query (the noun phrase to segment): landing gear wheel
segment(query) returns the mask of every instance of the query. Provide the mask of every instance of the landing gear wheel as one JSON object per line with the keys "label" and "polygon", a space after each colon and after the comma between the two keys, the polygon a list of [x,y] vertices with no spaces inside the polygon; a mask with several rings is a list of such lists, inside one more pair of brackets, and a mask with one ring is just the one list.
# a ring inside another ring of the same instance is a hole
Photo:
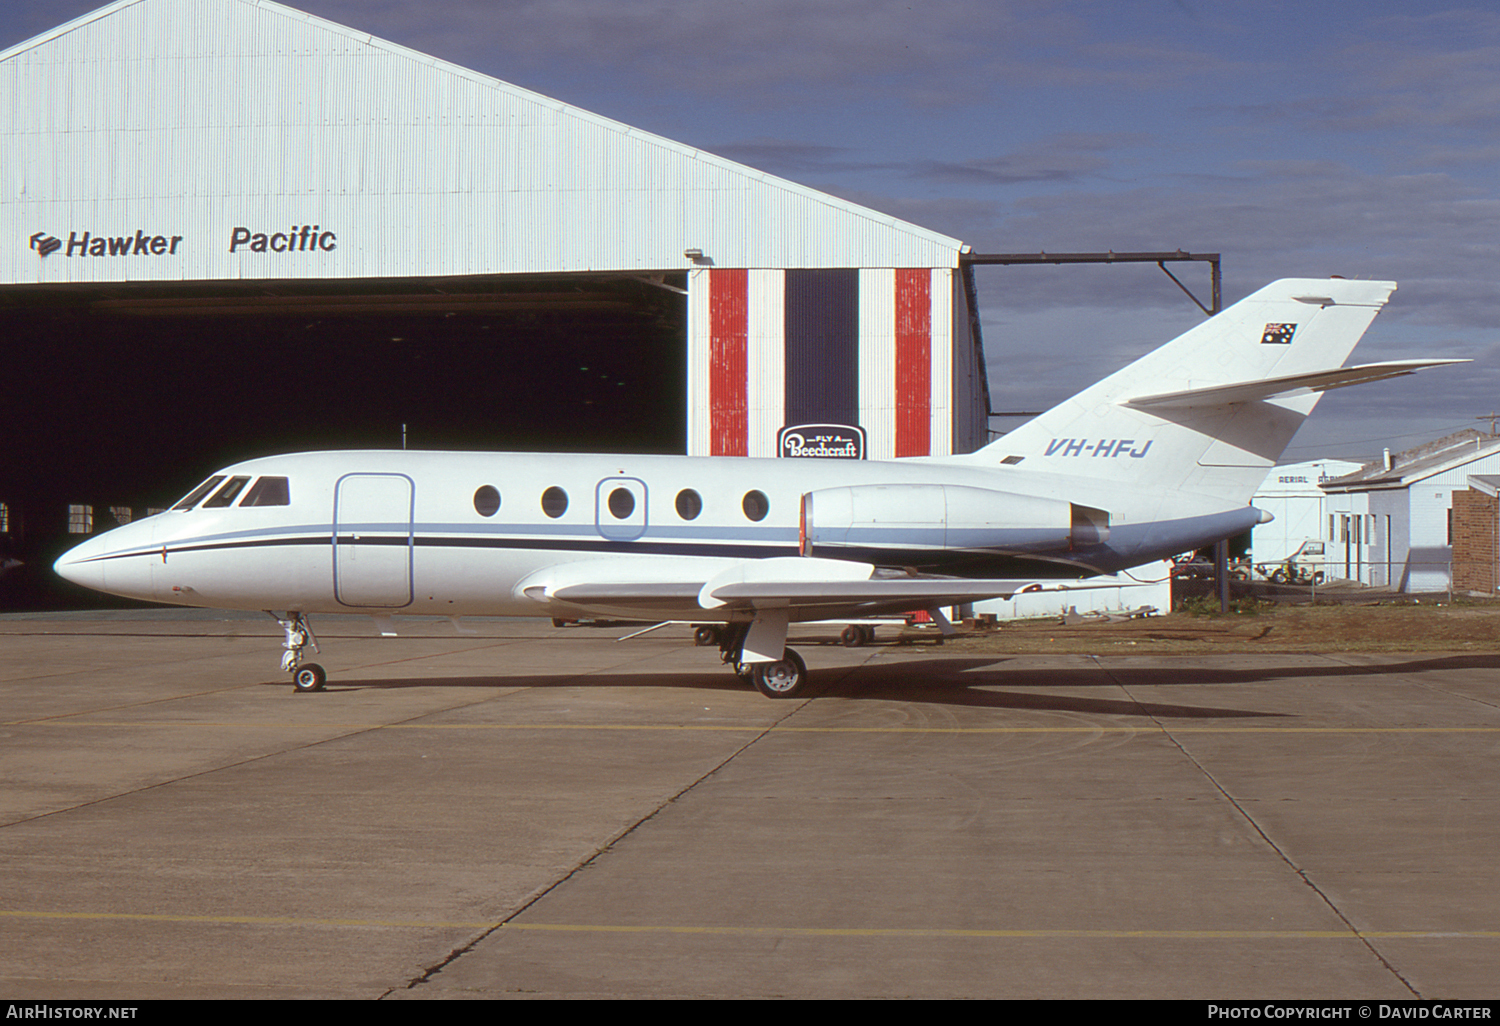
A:
{"label": "landing gear wheel", "polygon": [[698,626],[694,632],[695,645],[699,647],[706,647],[716,645],[720,642],[720,633],[718,629],[710,626]]}
{"label": "landing gear wheel", "polygon": [[292,678],[294,691],[301,693],[309,693],[323,690],[326,680],[326,671],[321,665],[314,663],[306,663],[297,668],[294,672]]}
{"label": "landing gear wheel", "polygon": [[840,635],[840,643],[845,647],[860,647],[867,643],[867,638],[863,627],[856,625],[849,625],[844,628]]}
{"label": "landing gear wheel", "polygon": [[756,687],[764,696],[771,698],[796,698],[805,688],[807,681],[807,673],[804,660],[790,648],[784,650],[783,660],[753,664],[753,680]]}

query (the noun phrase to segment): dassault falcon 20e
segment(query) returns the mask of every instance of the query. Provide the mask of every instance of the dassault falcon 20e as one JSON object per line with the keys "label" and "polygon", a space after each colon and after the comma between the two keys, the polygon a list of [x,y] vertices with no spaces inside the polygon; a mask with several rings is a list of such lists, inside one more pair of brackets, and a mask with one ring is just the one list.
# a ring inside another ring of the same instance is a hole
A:
{"label": "dassault falcon 20e", "polygon": [[1289,278],[1273,283],[975,453],[885,461],[397,451],[314,452],[249,460],[217,471],[169,510],[91,538],[56,561],[61,576],[99,591],[170,604],[270,611],[287,631],[283,664],[299,690],[320,690],[326,672],[303,658],[309,613],[362,612],[388,623],[389,614],[621,617],[718,623],[722,656],[769,697],[797,695],[808,677],[802,659],[785,645],[789,623],[929,609],[1034,589],[1089,586],[1085,580],[1210,544],[1270,519],[1248,501],[1324,390],[1392,377],[1453,359],[1340,366],[1394,290],[1394,282]]}

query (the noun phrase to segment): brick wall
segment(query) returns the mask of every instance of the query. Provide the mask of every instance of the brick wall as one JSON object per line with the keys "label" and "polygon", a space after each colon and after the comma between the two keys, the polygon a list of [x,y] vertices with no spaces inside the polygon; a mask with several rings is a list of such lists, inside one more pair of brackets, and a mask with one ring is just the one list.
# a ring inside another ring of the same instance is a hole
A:
{"label": "brick wall", "polygon": [[1495,592],[1497,588],[1497,528],[1500,524],[1500,499],[1471,488],[1452,492],[1452,514],[1454,577],[1453,586],[1455,591]]}

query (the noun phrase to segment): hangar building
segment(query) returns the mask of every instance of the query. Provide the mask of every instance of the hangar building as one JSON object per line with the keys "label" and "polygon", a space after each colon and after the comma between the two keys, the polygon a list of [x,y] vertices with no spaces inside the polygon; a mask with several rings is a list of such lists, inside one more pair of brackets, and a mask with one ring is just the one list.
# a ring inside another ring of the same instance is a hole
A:
{"label": "hangar building", "polygon": [[409,424],[414,448],[596,448],[762,457],[801,451],[888,457],[969,451],[985,442],[987,395],[973,286],[957,240],[266,0],[119,0],[0,54],[0,330],[5,334],[6,438],[28,440],[0,458],[0,491],[13,552],[29,518],[42,533],[70,502],[127,510],[168,503],[212,465],[266,452],[342,445],[396,447]]}

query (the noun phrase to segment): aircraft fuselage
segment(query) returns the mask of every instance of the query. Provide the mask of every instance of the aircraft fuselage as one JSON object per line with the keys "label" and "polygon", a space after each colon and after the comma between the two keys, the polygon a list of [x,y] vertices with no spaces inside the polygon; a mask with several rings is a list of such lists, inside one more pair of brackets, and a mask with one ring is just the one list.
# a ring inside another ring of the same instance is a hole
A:
{"label": "aircraft fuselage", "polygon": [[[954,460],[866,461],[346,450],[262,458],[227,467],[197,500],[101,535],[68,553],[58,568],[75,581],[106,592],[160,602],[221,608],[396,612],[447,615],[566,615],[525,593],[529,577],[564,564],[610,558],[633,580],[699,579],[744,560],[809,555],[960,577],[1024,576],[1077,578],[1139,564],[1246,529],[1257,517],[1251,508],[1216,509],[1202,496],[1178,497],[1178,516],[1162,521],[1163,494],[1101,493],[1085,479],[1019,468],[970,466]],[[659,617],[682,605],[665,596],[658,602],[620,607],[620,613]],[[694,601],[675,611],[684,618],[716,618]]]}

